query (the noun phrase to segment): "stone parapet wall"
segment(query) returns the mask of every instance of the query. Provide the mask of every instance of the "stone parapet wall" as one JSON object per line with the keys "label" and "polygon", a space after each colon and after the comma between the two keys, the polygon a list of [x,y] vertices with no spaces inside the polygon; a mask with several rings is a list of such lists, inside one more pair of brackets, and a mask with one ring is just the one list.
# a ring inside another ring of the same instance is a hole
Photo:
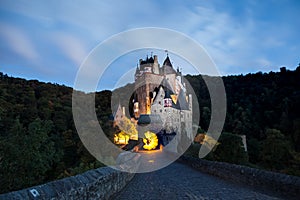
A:
{"label": "stone parapet wall", "polygon": [[180,162],[191,166],[196,169],[208,174],[214,175],[224,179],[233,181],[233,182],[246,184],[252,186],[258,187],[263,189],[267,189],[286,196],[287,197],[300,197],[300,177],[283,174],[244,166],[227,163],[221,162],[211,161],[190,157],[185,156],[181,156],[178,160]]}
{"label": "stone parapet wall", "polygon": [[59,199],[107,199],[119,191],[133,178],[134,174],[121,172],[108,167],[104,167],[88,171],[82,174],[54,181],[44,184],[28,188],[18,191],[8,193],[4,194],[0,194],[0,200],[11,199],[54,199],[52,200]]}

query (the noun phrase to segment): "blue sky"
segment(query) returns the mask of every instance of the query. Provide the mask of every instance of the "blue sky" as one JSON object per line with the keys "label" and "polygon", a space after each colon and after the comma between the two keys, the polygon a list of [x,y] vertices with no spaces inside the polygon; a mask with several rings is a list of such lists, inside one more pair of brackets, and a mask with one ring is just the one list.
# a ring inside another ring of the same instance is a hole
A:
{"label": "blue sky", "polygon": [[[149,27],[158,27],[172,29],[184,33],[195,40],[204,47],[216,64],[222,75],[254,73],[260,71],[265,72],[278,71],[281,66],[285,66],[289,69],[294,69],[300,61],[300,22],[299,17],[300,1],[282,0],[267,0],[263,1],[253,0],[246,1],[194,0],[146,0],[142,1],[124,0],[78,1],[74,0],[54,1],[10,1],[2,0],[0,8],[0,71],[10,75],[30,79],[36,79],[47,82],[51,82],[73,86],[77,71],[83,61],[92,49],[100,43],[114,34],[134,28]],[[138,61],[137,57],[145,58],[146,51],[142,51],[133,56],[129,56],[132,60],[123,57],[116,61],[115,66],[120,66],[124,70],[133,68]],[[111,89],[111,84],[101,85],[100,89]],[[160,62],[165,55],[160,54]]]}

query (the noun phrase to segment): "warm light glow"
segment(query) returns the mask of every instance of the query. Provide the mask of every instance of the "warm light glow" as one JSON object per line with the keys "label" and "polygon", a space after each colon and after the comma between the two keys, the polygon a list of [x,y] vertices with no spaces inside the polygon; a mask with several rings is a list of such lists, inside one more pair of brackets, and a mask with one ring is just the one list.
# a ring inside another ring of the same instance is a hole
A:
{"label": "warm light glow", "polygon": [[177,95],[173,95],[175,94],[171,95],[172,100],[176,105],[177,101],[177,97],[178,99]]}
{"label": "warm light glow", "polygon": [[144,133],[145,137],[144,139],[143,137],[143,141],[145,145],[144,144],[143,148],[148,150],[152,150],[156,148],[158,144],[158,139],[155,133],[148,131]]}
{"label": "warm light glow", "polygon": [[150,97],[146,97],[146,114],[151,114],[151,109],[150,106],[151,108],[150,104],[151,106],[150,101]]}
{"label": "warm light glow", "polygon": [[114,135],[114,143],[117,144],[128,144],[129,138],[130,136],[121,131],[120,133]]}
{"label": "warm light glow", "polygon": [[199,134],[194,138],[194,141],[197,143],[201,143],[199,144],[205,145],[211,148],[215,147],[214,146],[219,144],[217,140],[216,140],[212,137],[203,133]]}

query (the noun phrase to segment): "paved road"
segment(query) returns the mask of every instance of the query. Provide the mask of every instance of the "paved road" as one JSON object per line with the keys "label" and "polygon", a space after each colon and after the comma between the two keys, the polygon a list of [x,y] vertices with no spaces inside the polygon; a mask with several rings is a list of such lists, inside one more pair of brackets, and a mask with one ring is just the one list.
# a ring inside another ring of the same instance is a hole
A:
{"label": "paved road", "polygon": [[250,199],[279,199],[279,198],[267,192],[244,185],[240,185],[220,179],[216,177],[202,173],[186,165],[176,162],[158,171],[147,173],[136,174],[130,183],[120,192],[110,199],[127,199],[162,199],[167,200],[172,199]]}

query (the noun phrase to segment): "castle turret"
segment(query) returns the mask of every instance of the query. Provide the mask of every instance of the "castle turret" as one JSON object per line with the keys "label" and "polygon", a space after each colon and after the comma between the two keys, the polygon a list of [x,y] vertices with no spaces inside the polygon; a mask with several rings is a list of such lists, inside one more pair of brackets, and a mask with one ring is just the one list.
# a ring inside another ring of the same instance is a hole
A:
{"label": "castle turret", "polygon": [[135,82],[137,79],[139,75],[140,77],[140,70],[138,65],[137,64],[135,75]]}
{"label": "castle turret", "polygon": [[158,62],[157,55],[154,55],[153,71],[154,74],[159,74],[159,66]]}

